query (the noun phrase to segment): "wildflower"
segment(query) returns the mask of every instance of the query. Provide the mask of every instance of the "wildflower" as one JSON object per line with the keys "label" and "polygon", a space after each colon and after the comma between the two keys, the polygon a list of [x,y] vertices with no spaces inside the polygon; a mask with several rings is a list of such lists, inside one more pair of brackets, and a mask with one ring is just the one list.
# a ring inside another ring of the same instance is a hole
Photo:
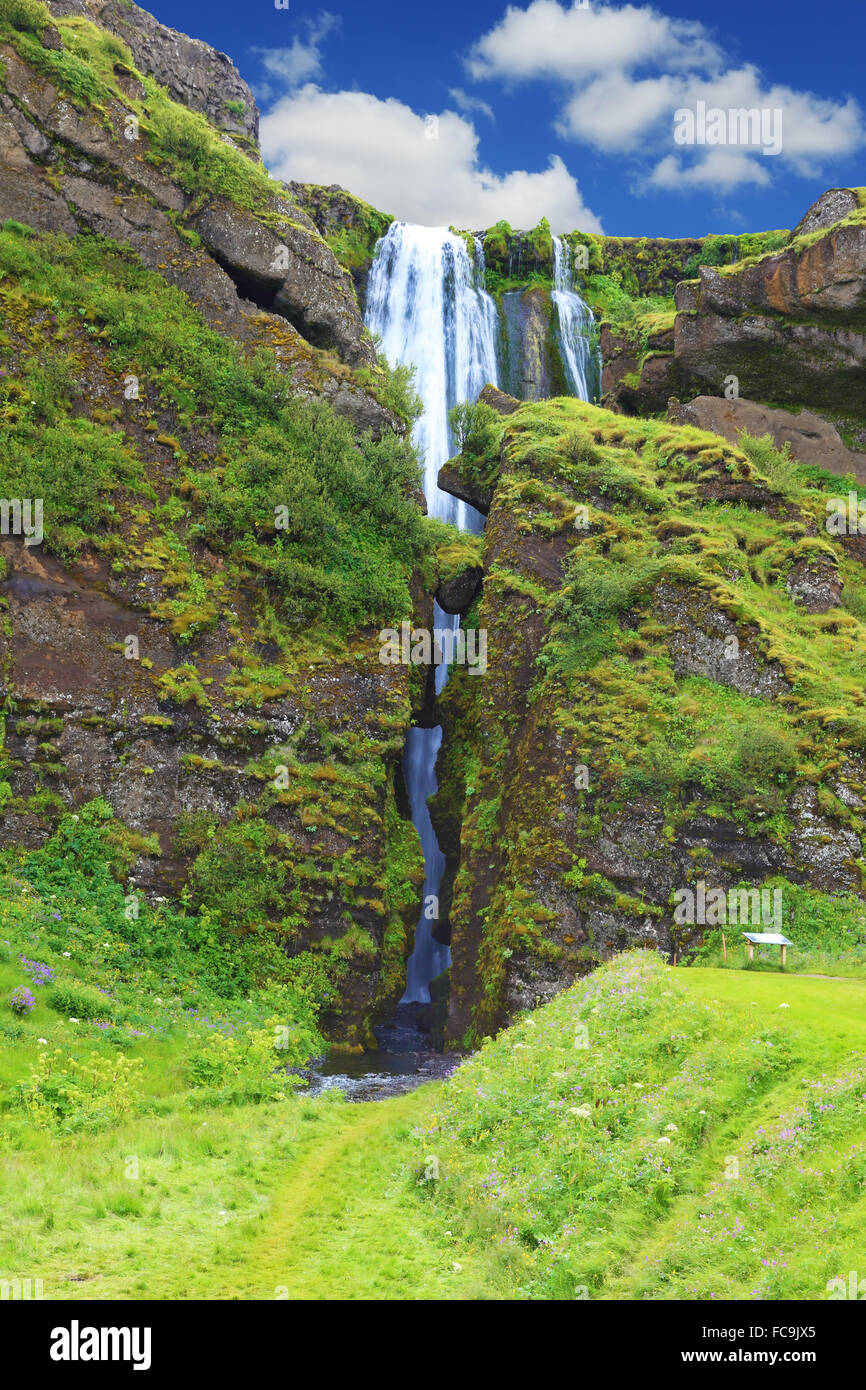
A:
{"label": "wildflower", "polygon": [[77,1018],[71,1017],[68,1020],[69,1023],[73,1024],[77,1024],[81,1021]]}
{"label": "wildflower", "polygon": [[590,1118],[592,1113],[591,1107],[588,1103],[583,1105],[569,1108],[568,1113],[583,1118]]}
{"label": "wildflower", "polygon": [[48,1041],[47,1039],[40,1037],[36,1039],[38,1043],[43,1045],[47,1045]]}
{"label": "wildflower", "polygon": [[655,1141],[658,1143],[667,1145],[671,1144],[671,1139],[666,1136],[661,1136]]}
{"label": "wildflower", "polygon": [[9,999],[9,1005],[13,1012],[19,1015],[29,1014],[34,1007],[36,1002],[35,998],[30,989],[25,986],[20,986],[13,991]]}
{"label": "wildflower", "polygon": [[672,1133],[678,1133],[678,1128],[674,1123],[670,1123],[665,1126],[666,1131]]}

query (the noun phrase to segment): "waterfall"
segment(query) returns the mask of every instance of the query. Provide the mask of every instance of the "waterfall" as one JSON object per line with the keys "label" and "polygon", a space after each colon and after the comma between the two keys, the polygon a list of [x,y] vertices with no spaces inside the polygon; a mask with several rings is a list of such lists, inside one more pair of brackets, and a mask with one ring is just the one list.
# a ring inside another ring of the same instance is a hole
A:
{"label": "waterfall", "polygon": [[[488,381],[498,385],[498,323],[495,303],[484,289],[484,258],[481,240],[474,238],[474,261],[463,238],[443,228],[429,228],[395,222],[379,243],[369,276],[365,320],[368,328],[381,339],[382,349],[390,364],[411,364],[416,368],[415,387],[425,408],[413,431],[413,441],[424,466],[425,494],[430,514],[479,534],[484,524],[479,512],[438,489],[438,469],[457,451],[447,420],[453,405],[476,398]],[[438,895],[444,864],[426,801],[436,790],[435,764],[442,737],[441,728],[409,730],[403,759],[413,822],[418,830],[425,861],[424,903]],[[409,962],[404,1002],[430,1002],[429,983],[450,965],[450,950],[432,938],[433,924],[422,911],[416,929],[414,950]],[[434,604],[434,627],[456,626],[459,620],[447,616]],[[437,694],[448,674],[444,666],[437,668]]]}
{"label": "waterfall", "polygon": [[369,277],[365,320],[369,329],[381,338],[383,351],[390,364],[412,364],[416,369],[415,386],[425,408],[412,436],[425,470],[425,493],[430,514],[465,527],[472,510],[438,489],[438,470],[456,450],[448,425],[448,413],[456,403],[475,399],[488,382],[497,382],[498,321],[495,303],[484,290],[483,243],[476,237],[474,265],[463,238],[446,230],[394,223],[379,244]]}
{"label": "waterfall", "polygon": [[557,339],[570,393],[585,401],[592,401],[597,395],[600,372],[597,352],[593,350],[590,332],[594,324],[594,315],[574,287],[570,247],[561,239],[554,236],[554,287],[551,296],[557,312]]}

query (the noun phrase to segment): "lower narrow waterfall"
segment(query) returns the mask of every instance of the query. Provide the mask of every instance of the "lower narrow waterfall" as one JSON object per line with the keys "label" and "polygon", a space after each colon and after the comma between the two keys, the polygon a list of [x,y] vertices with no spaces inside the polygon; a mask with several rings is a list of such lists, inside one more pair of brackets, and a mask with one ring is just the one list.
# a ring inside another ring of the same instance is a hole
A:
{"label": "lower narrow waterfall", "polygon": [[[392,364],[412,364],[416,370],[416,388],[425,408],[412,434],[424,466],[425,494],[430,514],[479,533],[483,526],[481,515],[438,488],[438,470],[456,450],[448,424],[448,413],[456,403],[474,399],[488,382],[498,383],[497,339],[498,325],[495,303],[484,289],[484,264],[482,242],[476,239],[474,261],[463,238],[443,228],[429,228],[395,222],[379,244],[368,282],[366,324],[381,340],[384,353]],[[437,899],[444,863],[430,817],[426,799],[436,791],[435,763],[441,741],[441,727],[410,729],[404,755],[404,767],[413,821],[419,833],[425,860],[424,903]],[[430,1002],[429,983],[450,965],[450,950],[431,935],[436,922],[422,908],[407,973],[407,988],[402,1002]],[[434,605],[434,625],[441,630],[459,622]],[[437,669],[437,692],[444,684],[448,672],[443,666]]]}

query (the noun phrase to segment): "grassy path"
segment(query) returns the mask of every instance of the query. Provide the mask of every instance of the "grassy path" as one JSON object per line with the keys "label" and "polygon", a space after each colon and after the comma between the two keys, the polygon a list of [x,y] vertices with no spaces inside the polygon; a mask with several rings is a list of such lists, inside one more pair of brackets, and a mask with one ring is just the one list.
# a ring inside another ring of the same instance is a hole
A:
{"label": "grassy path", "polygon": [[486,1296],[472,1271],[472,1261],[437,1224],[435,1209],[419,1200],[416,1172],[407,1161],[411,1131],[429,1103],[423,1091],[379,1102],[328,1107],[314,1129],[313,1143],[304,1146],[273,1199],[263,1232],[253,1244],[246,1243],[229,1253],[228,1270],[216,1271],[209,1297],[221,1299],[443,1299]]}

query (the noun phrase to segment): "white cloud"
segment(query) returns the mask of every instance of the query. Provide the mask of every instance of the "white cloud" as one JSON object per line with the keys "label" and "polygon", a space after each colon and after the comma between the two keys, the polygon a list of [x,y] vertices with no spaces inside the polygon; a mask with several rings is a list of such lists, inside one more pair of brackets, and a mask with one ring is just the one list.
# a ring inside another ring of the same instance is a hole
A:
{"label": "white cloud", "polygon": [[579,140],[606,152],[626,152],[640,148],[649,130],[665,119],[672,125],[672,113],[680,104],[678,82],[670,75],[633,81],[623,72],[610,72],[586,84],[569,100],[556,127],[563,137]]}
{"label": "white cloud", "polygon": [[261,120],[260,139],[264,159],[277,178],[340,184],[389,214],[425,225],[455,225],[478,230],[505,218],[519,228],[533,227],[544,214],[554,230],[602,230],[598,218],[585,206],[577,183],[561,159],[551,156],[547,168],[539,172],[516,170],[500,176],[481,164],[478,136],[472,123],[454,111],[442,111],[436,118],[421,116],[402,102],[355,91],[327,92],[312,83],[283,97]]}
{"label": "white cloud", "polygon": [[474,111],[484,115],[492,121],[495,121],[495,114],[491,106],[480,98],[469,95],[461,88],[450,88],[449,95],[461,111],[470,113]]}
{"label": "white cloud", "polygon": [[673,191],[689,191],[695,189],[707,189],[726,193],[737,187],[749,184],[762,187],[769,185],[771,181],[766,162],[741,150],[715,148],[709,151],[696,163],[686,164],[674,155],[665,156],[653,170],[647,182],[651,187]]}
{"label": "white cloud", "polygon": [[[321,76],[323,69],[321,47],[324,41],[340,24],[339,17],[323,10],[315,20],[307,19],[303,26],[305,38],[295,35],[289,48],[273,49],[255,48],[251,50],[259,59],[268,75],[279,82],[281,90],[292,89]],[[256,94],[262,100],[269,100],[274,94],[274,89],[268,82],[257,86]]]}
{"label": "white cloud", "polygon": [[618,9],[594,4],[588,9],[566,8],[552,0],[535,0],[524,10],[510,5],[501,21],[471,48],[466,65],[475,79],[494,77],[523,80],[547,77],[574,80],[613,70],[629,71],[642,66],[693,67],[713,67],[721,61],[721,52],[702,24],[696,21],[674,20],[647,6],[627,5]]}
{"label": "white cloud", "polygon": [[[778,84],[768,84],[754,64],[732,67],[713,37],[701,22],[672,19],[649,5],[596,5],[586,10],[552,0],[533,0],[525,9],[510,5],[501,20],[471,48],[465,64],[475,79],[498,79],[510,84],[541,80],[555,82],[562,100],[555,127],[560,136],[602,151],[649,158],[656,164],[644,185],[688,191],[699,187],[733,189],[737,184],[766,186],[780,164],[799,175],[815,177],[829,161],[855,152],[866,144],[863,110],[853,98],[829,99]],[[700,99],[710,108],[782,111],[782,150],[772,160],[742,146],[728,146],[724,151],[674,146],[674,113],[681,108],[693,109]]]}

